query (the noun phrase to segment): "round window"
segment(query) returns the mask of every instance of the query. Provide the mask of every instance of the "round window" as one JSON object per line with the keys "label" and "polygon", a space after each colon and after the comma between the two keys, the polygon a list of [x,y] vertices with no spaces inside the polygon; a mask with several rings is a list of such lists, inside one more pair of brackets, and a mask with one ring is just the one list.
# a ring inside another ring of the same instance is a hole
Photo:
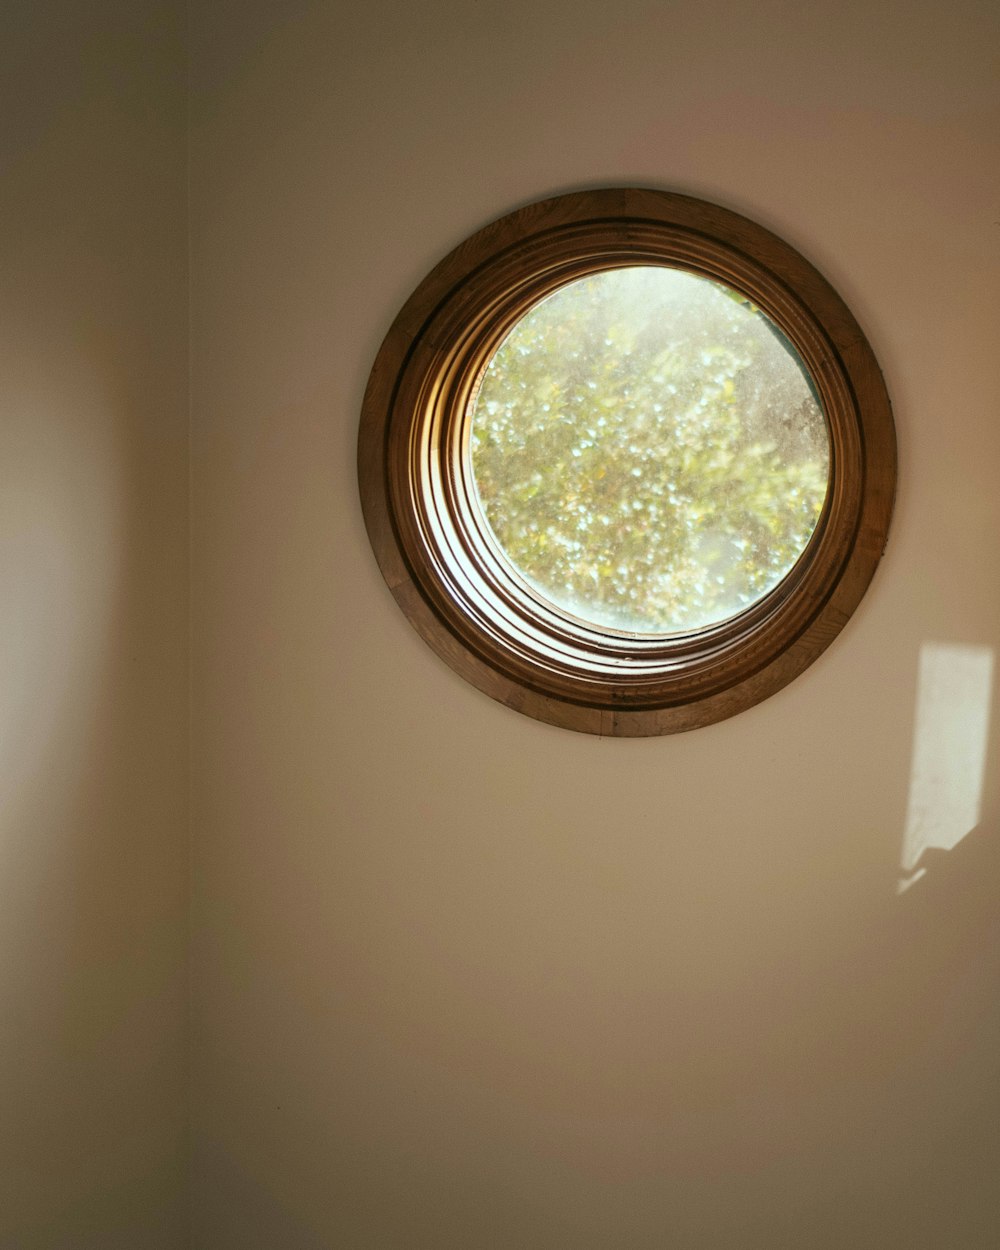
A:
{"label": "round window", "polygon": [[361,494],[371,540],[387,581],[410,620],[445,660],[486,693],[539,719],[594,733],[646,735],[696,727],[744,709],[790,681],[826,647],[861,598],[885,546],[895,482],[895,441],[888,398],[871,350],[843,302],[800,255],[760,227],[720,208],[664,192],[624,190],[579,193],[533,205],[486,227],[440,264],[409,299],[382,346],[366,394],[359,445]]}
{"label": "round window", "polygon": [[547,601],[593,625],[630,633],[667,635],[720,623],[761,599],[785,577],[803,553],[820,517],[828,486],[829,442],[825,418],[803,363],[775,324],[745,297],[724,285],[673,267],[634,266],[602,271],[570,283],[536,304],[518,321],[489,362],[469,412],[472,478],[489,532],[518,576]]}

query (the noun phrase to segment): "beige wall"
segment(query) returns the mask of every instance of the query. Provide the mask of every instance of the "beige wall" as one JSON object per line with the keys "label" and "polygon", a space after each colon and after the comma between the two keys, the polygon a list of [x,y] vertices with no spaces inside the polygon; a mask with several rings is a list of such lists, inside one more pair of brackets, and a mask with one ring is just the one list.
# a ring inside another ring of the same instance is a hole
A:
{"label": "beige wall", "polygon": [[[986,660],[1000,642],[998,354],[996,6],[992,4],[607,3],[301,3],[195,6],[192,47],[195,718],[195,1245],[212,1250],[282,1247],[628,1247],[753,1250],[995,1246],[1000,1219],[1000,1161],[997,703],[983,665],[923,693],[932,737],[917,788],[959,844],[927,856],[928,874],[896,896],[908,812],[922,645],[942,642]],[[382,584],[362,527],[353,460],[359,408],[370,362],[400,303],[438,257],[492,217],[552,191],[611,183],[647,184],[711,197],[776,229],[823,269],[853,307],[880,357],[897,410],[901,491],[890,546],[869,596],[833,647],[792,687],[732,721],[672,739],[611,742],[563,732],[508,712],[463,683],[418,640]],[[980,714],[993,711],[979,816],[970,759],[984,748]]]}
{"label": "beige wall", "polygon": [[0,1245],[6,1250],[153,1250],[185,1244],[185,1122],[187,610],[187,425],[184,48],[177,6],[152,0],[130,3],[49,1],[4,6],[0,22],[4,74],[0,80],[0,618]]}
{"label": "beige wall", "polygon": [[[214,1250],[260,1247],[630,1247],[752,1250],[994,1246],[1000,1221],[997,1055],[1000,1051],[996,698],[974,682],[970,697],[993,708],[980,826],[900,897],[895,890],[908,811],[921,646],[933,642],[992,649],[1000,643],[997,315],[997,14],[994,4],[592,3],[317,3],[199,6],[194,18],[193,219],[196,864],[196,1245]],[[902,479],[892,543],[868,599],[832,648],[791,688],[732,721],[674,739],[619,742],[577,736],[518,717],[466,686],[417,639],[382,584],[361,526],[353,448],[367,368],[399,304],[436,259],[492,216],[553,191],[603,183],[642,183],[711,197],[776,229],[823,269],[852,305],[881,359],[898,414]],[[975,794],[951,809],[948,766],[981,749],[960,704],[924,717],[948,739],[922,753],[948,775],[921,777],[955,839],[977,822]]]}

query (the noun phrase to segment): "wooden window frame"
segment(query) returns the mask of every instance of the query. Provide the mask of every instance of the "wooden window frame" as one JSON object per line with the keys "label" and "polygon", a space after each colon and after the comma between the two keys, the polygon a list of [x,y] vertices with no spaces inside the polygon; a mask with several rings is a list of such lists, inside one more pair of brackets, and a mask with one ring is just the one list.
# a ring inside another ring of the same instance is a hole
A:
{"label": "wooden window frame", "polygon": [[[552,724],[601,735],[650,736],[696,728],[738,713],[776,692],[811,664],[843,627],[865,592],[885,548],[895,493],[896,445],[890,402],[876,359],[855,318],[825,279],[789,245],[742,215],[690,197],[644,188],[586,190],[531,204],[494,222],[460,245],[422,281],[396,318],[376,358],[365,395],[359,437],[359,486],[368,534],[385,580],[410,622],[443,660],[480,690],[511,708]],[[497,554],[471,497],[470,403],[488,362],[509,330],[539,300],[571,281],[602,270],[634,265],[669,265],[715,280],[744,294],[778,326],[799,355],[817,391],[830,431],[830,468],[827,498],[812,538],[787,576],[764,597],[727,621],[668,637],[634,636],[582,623],[531,595]]]}

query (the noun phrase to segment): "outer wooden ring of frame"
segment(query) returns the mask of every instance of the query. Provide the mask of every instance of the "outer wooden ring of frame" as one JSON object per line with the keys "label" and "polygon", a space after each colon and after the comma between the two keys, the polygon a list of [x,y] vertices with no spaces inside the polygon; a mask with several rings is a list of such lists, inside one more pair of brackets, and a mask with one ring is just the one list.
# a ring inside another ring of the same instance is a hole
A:
{"label": "outer wooden ring of frame", "polygon": [[[552,724],[595,734],[642,737],[695,728],[735,714],[771,695],[803,671],[838,635],[871,581],[887,541],[896,481],[895,437],[890,402],[874,354],[849,309],[821,275],[791,247],[757,224],[723,208],[681,195],[640,189],[582,191],[535,203],[497,220],[456,248],[420,283],[391,326],[375,361],[364,400],[359,439],[359,488],[369,537],[386,582],[414,627],[443,660],[480,690],[510,707]],[[672,637],[635,637],[584,625],[526,593],[491,543],[471,499],[468,408],[482,372],[507,332],[541,297],[588,273],[628,265],[669,265],[717,280],[746,295],[778,325],[800,356],[819,394],[831,438],[828,496],[812,538],[789,574],[765,597],[726,622]]]}

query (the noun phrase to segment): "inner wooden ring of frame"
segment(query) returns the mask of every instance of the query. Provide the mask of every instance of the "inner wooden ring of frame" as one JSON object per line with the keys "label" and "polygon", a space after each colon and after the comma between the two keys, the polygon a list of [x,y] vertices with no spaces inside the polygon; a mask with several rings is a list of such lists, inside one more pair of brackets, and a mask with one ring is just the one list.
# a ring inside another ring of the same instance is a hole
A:
{"label": "inner wooden ring of frame", "polygon": [[[627,239],[607,241],[607,222],[541,239],[501,260],[440,308],[411,360],[396,404],[393,437],[407,439],[408,455],[393,459],[409,471],[392,482],[394,509],[406,547],[425,559],[435,575],[422,588],[433,596],[440,580],[449,590],[437,605],[456,632],[472,642],[480,630],[502,642],[523,680],[535,683],[554,671],[586,686],[574,695],[590,700],[625,677],[662,699],[673,671],[682,663],[687,673],[686,694],[692,693],[692,666],[698,665],[698,690],[717,688],[740,658],[741,642],[760,644],[759,628],[779,624],[794,631],[837,578],[845,544],[829,520],[833,513],[857,518],[862,474],[856,423],[851,418],[851,398],[839,371],[831,368],[829,343],[789,290],[745,258],[737,265],[730,250],[713,241],[655,225],[629,227]],[[790,573],[764,598],[726,622],[670,638],[630,636],[580,623],[524,590],[484,534],[469,482],[469,410],[476,386],[502,339],[530,308],[567,282],[618,266],[669,264],[722,282],[746,295],[776,323],[795,346],[818,391],[830,434],[831,451],[828,496],[811,540]]]}

